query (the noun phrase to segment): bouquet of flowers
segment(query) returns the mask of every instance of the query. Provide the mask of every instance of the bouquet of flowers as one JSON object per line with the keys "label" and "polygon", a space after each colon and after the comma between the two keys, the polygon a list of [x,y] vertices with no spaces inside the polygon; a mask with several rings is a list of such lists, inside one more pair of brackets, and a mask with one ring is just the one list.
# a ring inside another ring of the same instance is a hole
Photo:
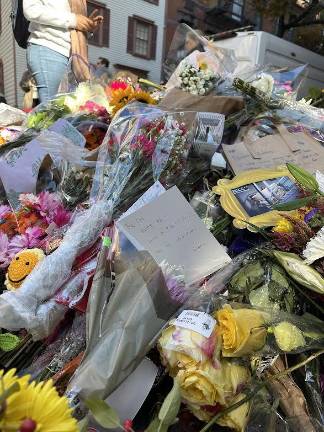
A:
{"label": "bouquet of flowers", "polygon": [[105,139],[106,145],[102,146],[102,151],[99,155],[96,174],[99,184],[99,193],[107,199],[112,199],[115,204],[114,214],[127,210],[158,178],[167,187],[181,180],[186,174],[186,163],[190,145],[190,130],[185,126],[185,115],[166,113],[158,109],[148,108],[140,104],[132,104],[130,108],[126,107],[115,117],[109,129]]}
{"label": "bouquet of flowers", "polygon": [[113,115],[119,110],[132,101],[137,101],[142,103],[146,103],[152,105],[156,104],[157,102],[152,96],[150,92],[146,91],[138,84],[134,85],[131,81],[118,80],[114,80],[106,87],[106,92]]}
{"label": "bouquet of flowers", "polygon": [[198,95],[202,96],[206,95],[212,91],[216,83],[220,77],[207,68],[207,66],[204,67],[203,65],[196,67],[190,64],[184,64],[182,69],[179,74],[180,86],[182,89],[194,95]]}

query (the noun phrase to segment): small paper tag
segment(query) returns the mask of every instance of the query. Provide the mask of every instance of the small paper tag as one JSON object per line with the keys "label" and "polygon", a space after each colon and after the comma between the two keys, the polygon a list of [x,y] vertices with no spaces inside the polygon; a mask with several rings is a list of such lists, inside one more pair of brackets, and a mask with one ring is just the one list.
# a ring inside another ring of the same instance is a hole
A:
{"label": "small paper tag", "polygon": [[203,312],[190,310],[184,310],[175,321],[175,326],[176,326],[192,330],[208,338],[210,337],[213,331],[216,324],[216,320],[208,314]]}

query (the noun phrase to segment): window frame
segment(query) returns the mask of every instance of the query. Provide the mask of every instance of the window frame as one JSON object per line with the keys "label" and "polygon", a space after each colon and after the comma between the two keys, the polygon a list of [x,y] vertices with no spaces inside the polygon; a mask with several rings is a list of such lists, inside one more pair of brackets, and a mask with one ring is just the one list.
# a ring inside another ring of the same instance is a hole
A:
{"label": "window frame", "polygon": [[[110,44],[110,10],[105,4],[100,2],[96,0],[87,0],[87,7],[90,5],[99,10],[99,15],[104,15],[104,21],[97,31],[98,37],[98,41],[91,37],[88,38],[88,44],[92,46],[103,48],[109,48]],[[104,29],[108,29],[107,30],[106,40],[105,38]]]}
{"label": "window frame", "polygon": [[[133,17],[128,17],[128,42],[127,52],[135,57],[144,59],[149,60],[156,60],[157,41],[157,37],[158,27],[155,22],[143,17],[136,15],[131,16]],[[148,38],[148,52],[146,55],[136,52],[136,27],[137,23],[143,24],[148,26],[149,35]],[[129,43],[130,37],[131,39],[131,43]]]}
{"label": "window frame", "polygon": [[[232,2],[231,15],[232,19],[239,22],[241,21],[244,15],[245,0],[233,0]],[[235,7],[239,7],[241,10],[241,14],[238,14],[234,13],[234,9]]]}
{"label": "window frame", "polygon": [[159,4],[159,0],[144,0],[144,1],[152,4],[158,6]]}

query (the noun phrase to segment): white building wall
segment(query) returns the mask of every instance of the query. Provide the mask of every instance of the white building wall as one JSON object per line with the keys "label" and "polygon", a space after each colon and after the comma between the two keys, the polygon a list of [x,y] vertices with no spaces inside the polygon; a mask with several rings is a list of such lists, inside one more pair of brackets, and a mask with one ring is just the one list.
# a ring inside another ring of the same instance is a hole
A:
{"label": "white building wall", "polygon": [[[161,66],[164,35],[164,28],[166,0],[160,0],[158,5],[153,4],[143,0],[106,0],[105,2],[108,9],[110,9],[110,44],[109,48],[100,48],[91,46],[89,52],[90,61],[94,64],[99,56],[108,58],[112,67],[114,63],[149,71],[149,79],[159,83],[161,75]],[[127,53],[128,16],[137,15],[152,21],[158,26],[157,37],[156,60],[148,60],[136,57]]]}
{"label": "white building wall", "polygon": [[[115,72],[113,64],[121,64],[126,66],[149,71],[149,79],[156,82],[160,82],[162,54],[164,37],[164,27],[166,0],[159,0],[159,5],[152,4],[144,0],[102,0],[101,3],[105,4],[110,11],[109,42],[109,48],[89,45],[89,62],[96,63],[98,57],[105,57],[109,59],[112,72]],[[4,77],[5,95],[9,104],[15,106],[22,107],[23,93],[19,86],[19,83],[23,73],[27,69],[26,60],[26,51],[18,47],[14,40],[12,32],[10,20],[11,6],[11,0],[0,0],[1,6],[2,31],[0,35],[0,59],[2,59],[4,67]],[[157,33],[156,56],[156,60],[148,60],[136,57],[127,53],[128,16],[138,15],[143,18],[153,21],[158,28]]]}

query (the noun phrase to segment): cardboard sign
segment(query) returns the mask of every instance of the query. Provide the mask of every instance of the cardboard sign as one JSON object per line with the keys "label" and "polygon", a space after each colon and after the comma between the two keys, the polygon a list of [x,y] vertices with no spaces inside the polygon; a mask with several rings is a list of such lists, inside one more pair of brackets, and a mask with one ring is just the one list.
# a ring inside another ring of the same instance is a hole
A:
{"label": "cardboard sign", "polygon": [[286,130],[285,132],[281,129],[279,134],[271,135],[266,136],[255,141],[241,141],[232,145],[223,145],[223,150],[227,160],[235,174],[239,174],[240,172],[250,170],[271,168],[289,163],[295,164],[313,173],[317,170],[324,170],[324,148],[320,143],[303,132],[294,133],[290,133]]}
{"label": "cardboard sign", "polygon": [[118,226],[124,233],[136,246],[146,250],[151,254],[158,264],[165,260],[168,263],[184,269],[186,282],[189,284],[197,282],[221,268],[231,261],[225,250],[212,235],[178,189],[173,187],[148,204],[118,222]]}

